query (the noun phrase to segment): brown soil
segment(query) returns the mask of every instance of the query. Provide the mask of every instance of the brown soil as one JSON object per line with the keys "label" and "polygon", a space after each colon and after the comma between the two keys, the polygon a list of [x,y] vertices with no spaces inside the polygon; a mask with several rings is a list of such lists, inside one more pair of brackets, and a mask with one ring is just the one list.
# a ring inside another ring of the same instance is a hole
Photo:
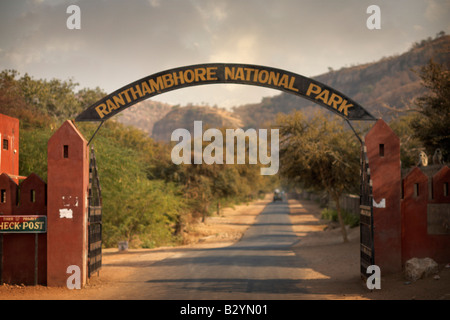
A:
{"label": "brown soil", "polygon": [[450,269],[441,264],[438,281],[432,276],[412,283],[406,280],[402,273],[386,275],[381,271],[381,289],[369,290],[360,276],[360,271],[359,243],[360,239],[359,228],[347,228],[349,242],[344,244],[340,227],[336,224],[321,220],[320,207],[312,201],[301,200],[301,202],[294,200],[289,201],[294,232],[301,238],[298,244],[294,246],[294,252],[305,259],[313,270],[322,276],[324,280],[319,279],[312,284],[309,289],[312,292],[319,294],[318,298],[345,299],[371,299],[384,300],[388,299],[405,300],[415,299],[420,300],[450,300]]}
{"label": "brown soil", "polygon": [[[369,291],[359,276],[359,228],[348,229],[349,242],[343,243],[340,229],[320,219],[320,208],[314,202],[302,200],[289,200],[293,230],[299,237],[299,241],[293,248],[295,254],[306,261],[308,276],[304,282],[309,292],[319,299],[441,299],[450,300],[450,268],[441,267],[439,274],[440,279],[436,280],[432,277],[409,283],[404,279],[402,274],[381,275],[381,290]],[[102,299],[105,293],[120,290],[120,282],[134,271],[135,264],[141,262],[146,264],[162,260],[177,253],[194,248],[206,248],[227,246],[239,240],[247,228],[254,222],[256,217],[272,198],[268,195],[266,199],[222,210],[221,215],[207,218],[206,222],[187,226],[186,241],[189,245],[151,249],[132,249],[120,254],[116,248],[103,249],[103,266],[99,276],[92,277],[88,285],[81,290],[70,290],[66,288],[51,288],[43,286],[30,286],[4,285],[0,286],[0,300],[36,299],[41,300],[52,299]],[[126,266],[127,261],[132,262],[134,267]]]}

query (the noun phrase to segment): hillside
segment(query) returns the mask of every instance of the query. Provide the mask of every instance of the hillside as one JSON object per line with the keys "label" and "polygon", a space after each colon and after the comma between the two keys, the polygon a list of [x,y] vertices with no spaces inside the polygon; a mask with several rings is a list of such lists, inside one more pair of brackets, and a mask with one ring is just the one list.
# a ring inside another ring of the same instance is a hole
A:
{"label": "hillside", "polygon": [[[388,122],[396,112],[395,110],[402,110],[413,106],[415,98],[423,94],[426,89],[422,87],[420,78],[414,71],[427,64],[430,59],[442,64],[450,64],[450,36],[443,36],[432,40],[428,39],[416,44],[407,52],[398,56],[383,58],[377,62],[345,68],[320,75],[313,78],[340,91],[357,101],[376,117],[381,117]],[[313,113],[318,107],[309,101],[293,95],[283,93],[276,96],[263,99],[260,103],[236,107],[234,111],[248,127],[260,127],[266,122],[272,121],[278,112],[289,113],[294,110],[302,109],[307,113]]]}
{"label": "hillside", "polygon": [[238,128],[243,126],[242,121],[234,115],[234,114],[223,109],[208,107],[210,106],[187,106],[185,107],[175,107],[162,118],[160,120],[156,121],[153,127],[152,137],[156,140],[161,141],[170,141],[171,135],[174,130],[180,128],[185,128],[193,132],[193,127],[194,121],[203,121],[203,128],[211,127],[216,128],[228,127],[229,128]]}
{"label": "hillside", "polygon": [[[413,107],[415,98],[423,94],[426,89],[422,86],[419,76],[415,73],[431,59],[442,64],[449,64],[450,58],[450,36],[444,36],[440,35],[434,39],[429,39],[413,44],[410,50],[400,55],[389,57],[385,57],[376,62],[344,68],[313,77],[315,79],[336,89],[357,101],[376,117],[381,117],[389,122],[399,111]],[[170,105],[149,101],[144,101],[124,112],[119,121],[123,123],[133,125],[145,131],[157,140],[169,141],[171,132],[177,128],[191,128],[194,120],[200,120],[213,127],[233,126],[247,128],[260,128],[273,122],[278,113],[289,113],[295,110],[302,110],[307,116],[315,113],[320,107],[303,98],[285,93],[274,96],[263,98],[261,102],[234,107],[231,113],[218,108],[190,105],[173,109]],[[302,70],[290,70],[300,74]]]}
{"label": "hillside", "polygon": [[164,117],[167,113],[171,111],[172,107],[171,105],[155,101],[149,100],[144,101],[140,102],[122,112],[118,116],[118,121],[126,125],[132,125],[140,129],[145,132],[151,137],[154,124],[159,120]]}

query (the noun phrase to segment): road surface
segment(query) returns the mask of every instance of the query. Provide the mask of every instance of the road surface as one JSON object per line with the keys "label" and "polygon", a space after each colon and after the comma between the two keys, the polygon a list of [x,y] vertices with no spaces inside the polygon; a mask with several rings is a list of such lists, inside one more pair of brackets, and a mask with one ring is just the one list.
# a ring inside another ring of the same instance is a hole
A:
{"label": "road surface", "polygon": [[[71,290],[53,287],[4,285],[0,287],[0,300],[67,299],[95,300],[102,299],[141,299],[156,300],[149,307],[168,308],[176,314],[182,314],[182,305],[173,306],[170,300],[188,300],[186,304],[201,306],[202,301],[193,304],[190,300],[254,300],[261,301],[265,300],[354,299],[432,299],[449,300],[450,268],[442,267],[439,273],[440,280],[431,277],[406,285],[402,274],[382,275],[381,290],[369,290],[360,278],[359,243],[359,228],[349,229],[349,243],[343,243],[339,228],[323,230],[325,226],[320,219],[320,209],[314,202],[289,200],[289,208],[287,202],[271,203],[267,200],[242,207],[233,214],[210,218],[214,223],[204,225],[208,239],[214,235],[210,242],[182,246],[141,250],[131,250],[124,254],[106,249],[100,277],[93,277],[91,283],[83,290]],[[239,234],[251,224],[241,240],[230,245],[235,238],[233,230]],[[212,234],[212,230],[228,234],[225,241],[220,241],[222,233]],[[267,315],[275,315],[272,307]]]}
{"label": "road surface", "polygon": [[131,297],[135,299],[188,300],[213,299],[297,299],[304,296],[307,291],[301,280],[307,278],[312,271],[304,267],[304,261],[291,250],[291,246],[299,240],[293,231],[289,215],[289,207],[286,201],[270,202],[258,216],[255,222],[246,232],[241,240],[233,245],[221,248],[194,249],[178,253],[158,262],[147,265],[143,264],[140,269],[120,285],[125,288],[106,299],[126,299]]}

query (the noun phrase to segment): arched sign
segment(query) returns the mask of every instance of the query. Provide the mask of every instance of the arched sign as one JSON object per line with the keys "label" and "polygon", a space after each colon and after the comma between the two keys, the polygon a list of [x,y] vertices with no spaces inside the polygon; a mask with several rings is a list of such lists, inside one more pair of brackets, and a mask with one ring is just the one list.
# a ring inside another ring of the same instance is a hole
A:
{"label": "arched sign", "polygon": [[210,84],[224,84],[228,83],[252,85],[276,89],[308,99],[318,104],[348,120],[376,120],[372,115],[356,102],[339,92],[315,80],[293,73],[279,69],[255,65],[214,63],[212,64],[202,64],[182,67],[168,70],[151,75],[120,88],[89,107],[76,117],[75,121],[104,121],[131,106],[141,101],[157,95],[174,90],[187,87]]}

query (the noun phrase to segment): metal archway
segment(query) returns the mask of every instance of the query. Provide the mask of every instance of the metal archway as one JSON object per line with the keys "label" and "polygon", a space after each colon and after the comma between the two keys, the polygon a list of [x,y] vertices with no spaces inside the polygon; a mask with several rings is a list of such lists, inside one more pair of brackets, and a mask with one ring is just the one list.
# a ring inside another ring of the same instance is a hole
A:
{"label": "metal archway", "polygon": [[75,121],[105,121],[125,109],[141,101],[166,92],[192,86],[212,84],[224,84],[229,83],[259,86],[275,89],[306,98],[348,120],[377,120],[360,105],[342,93],[328,86],[317,81],[294,73],[279,69],[255,65],[214,63],[188,66],[163,71],[143,78],[127,85],[106,96],[89,107],[76,117]]}

